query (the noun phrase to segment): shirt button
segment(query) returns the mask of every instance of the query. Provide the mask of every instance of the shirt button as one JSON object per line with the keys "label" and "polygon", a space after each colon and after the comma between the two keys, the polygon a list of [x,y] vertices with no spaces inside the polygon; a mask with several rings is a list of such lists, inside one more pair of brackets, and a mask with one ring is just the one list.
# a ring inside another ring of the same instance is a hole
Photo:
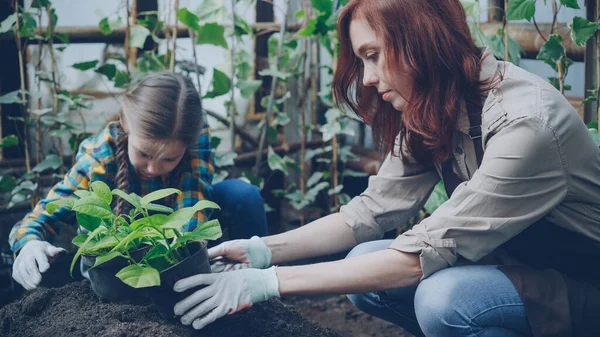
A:
{"label": "shirt button", "polygon": [[456,153],[460,155],[464,154],[463,153],[463,149],[460,147],[456,147],[455,150]]}

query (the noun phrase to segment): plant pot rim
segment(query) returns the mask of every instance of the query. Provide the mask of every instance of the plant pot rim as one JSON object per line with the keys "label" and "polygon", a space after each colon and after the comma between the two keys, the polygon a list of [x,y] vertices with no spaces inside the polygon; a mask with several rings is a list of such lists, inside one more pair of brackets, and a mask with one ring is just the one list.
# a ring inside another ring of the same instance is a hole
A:
{"label": "plant pot rim", "polygon": [[187,244],[196,243],[200,244],[200,248],[195,252],[189,256],[182,260],[159,272],[159,274],[162,274],[167,272],[173,269],[180,264],[194,256],[203,251],[203,249],[206,249],[208,244],[207,240],[203,240],[199,241],[191,241]]}

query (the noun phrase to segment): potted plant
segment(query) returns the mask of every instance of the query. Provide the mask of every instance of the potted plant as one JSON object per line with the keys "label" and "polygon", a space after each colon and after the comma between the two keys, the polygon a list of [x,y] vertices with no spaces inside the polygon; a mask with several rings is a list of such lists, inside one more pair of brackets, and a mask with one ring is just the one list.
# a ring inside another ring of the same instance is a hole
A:
{"label": "potted plant", "polygon": [[[181,194],[179,190],[171,188],[158,190],[141,197],[133,193],[128,194],[118,189],[111,190],[105,183],[97,181],[90,184],[89,191],[82,190],[75,192],[78,199],[74,198],[61,199],[47,204],[47,211],[51,214],[61,206],[75,212],[79,225],[89,232],[74,237],[73,242],[79,248],[71,264],[71,273],[80,255],[85,266],[89,267],[89,274],[93,290],[100,296],[110,300],[123,298],[135,293],[133,289],[146,288],[162,316],[168,319],[175,319],[172,309],[174,304],[185,295],[174,292],[171,287],[179,279],[199,273],[211,273],[205,241],[218,239],[222,234],[218,220],[211,220],[200,224],[191,232],[181,233],[181,228],[199,211],[209,208],[220,208],[214,202],[203,200],[190,207],[175,210],[153,202],[174,194]],[[133,206],[129,214],[115,214],[110,206],[114,196],[120,197]]]}

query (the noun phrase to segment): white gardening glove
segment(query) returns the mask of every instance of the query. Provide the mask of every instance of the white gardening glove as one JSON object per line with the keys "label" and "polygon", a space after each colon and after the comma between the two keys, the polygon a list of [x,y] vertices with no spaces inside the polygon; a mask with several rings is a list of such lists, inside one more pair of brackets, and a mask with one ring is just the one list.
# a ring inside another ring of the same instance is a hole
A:
{"label": "white gardening glove", "polygon": [[245,269],[215,274],[200,274],[183,279],[175,283],[174,290],[178,292],[182,292],[195,287],[207,285],[176,304],[173,311],[177,315],[182,315],[181,322],[185,325],[192,324],[195,329],[200,329],[220,318],[227,314],[232,314],[240,310],[251,307],[255,303],[268,300],[275,297],[279,297],[279,283],[274,266],[268,269]]}
{"label": "white gardening glove", "polygon": [[45,241],[31,240],[26,243],[21,249],[13,265],[12,272],[12,277],[27,290],[31,290],[37,287],[41,281],[42,278],[41,273],[45,272],[49,269],[51,260],[52,260],[60,253],[65,252],[65,249],[56,247]]}
{"label": "white gardening glove", "polygon": [[214,247],[208,249],[208,255],[211,260],[211,272],[216,273],[248,268],[252,268],[263,269],[269,267],[271,263],[272,255],[271,251],[261,238],[254,236],[252,238],[228,241]]}

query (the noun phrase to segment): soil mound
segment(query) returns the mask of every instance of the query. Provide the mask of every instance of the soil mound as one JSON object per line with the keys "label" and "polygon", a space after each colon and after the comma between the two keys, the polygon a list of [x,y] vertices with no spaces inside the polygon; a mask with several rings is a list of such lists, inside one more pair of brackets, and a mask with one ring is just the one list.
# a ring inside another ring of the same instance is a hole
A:
{"label": "soil mound", "polygon": [[150,303],[142,299],[137,303],[110,303],[100,300],[93,292],[87,282],[72,282],[60,288],[39,288],[20,299],[0,309],[0,335],[9,337],[34,337],[93,336],[116,337],[153,336],[167,337],[212,336],[227,337],[231,336],[264,337],[274,336],[341,337],[337,333],[303,317],[292,307],[284,304],[277,300],[256,304],[251,308],[223,318],[199,331],[179,324],[172,324],[162,319],[158,313]]}

